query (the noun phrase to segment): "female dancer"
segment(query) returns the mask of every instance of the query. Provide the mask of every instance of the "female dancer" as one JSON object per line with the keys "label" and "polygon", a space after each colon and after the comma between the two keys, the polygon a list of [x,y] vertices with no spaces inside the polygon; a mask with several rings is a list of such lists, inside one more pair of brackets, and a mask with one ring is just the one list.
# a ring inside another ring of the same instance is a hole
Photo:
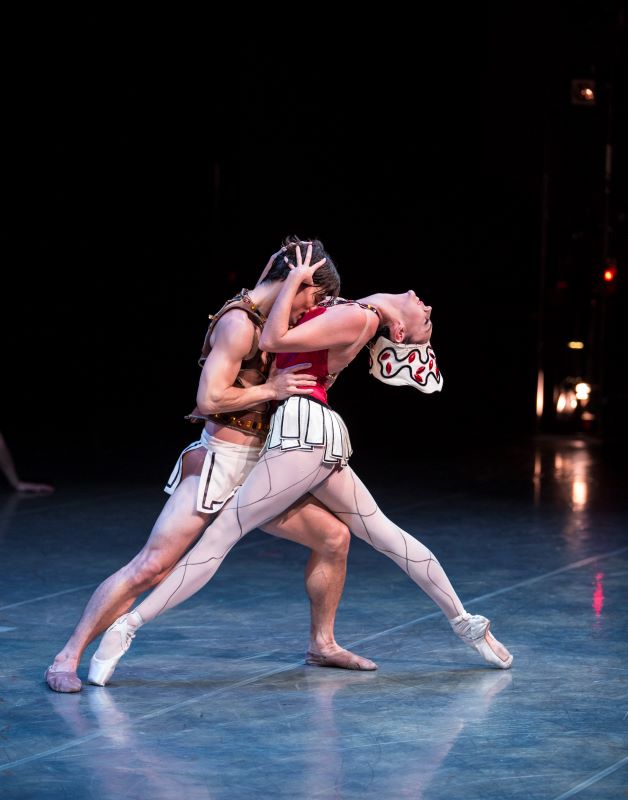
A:
{"label": "female dancer", "polygon": [[191,596],[209,581],[233,546],[247,533],[277,516],[307,492],[317,498],[362,539],[393,560],[443,611],[456,634],[495,667],[509,669],[513,655],[491,634],[489,619],[467,613],[439,562],[425,546],[384,516],[368,490],[348,465],[351,447],[345,423],[327,404],[327,389],[365,344],[372,342],[377,332],[385,329],[389,338],[381,336],[371,346],[371,373],[391,383],[407,382],[428,392],[443,386],[429,342],[432,329],[431,310],[412,291],[402,294],[376,294],[355,302],[342,302],[308,311],[295,327],[289,328],[292,303],[302,284],[312,285],[314,272],[324,263],[324,258],[313,264],[311,243],[303,260],[300,248],[296,248],[296,260],[275,302],[260,339],[261,349],[277,353],[277,367],[309,361],[308,373],[318,376],[312,394],[287,398],[276,410],[259,460],[238,491],[191,550],[179,562],[171,573],[131,612],[119,618],[104,635],[90,666],[89,682],[106,685],[122,655],[126,652],[139,627]]}

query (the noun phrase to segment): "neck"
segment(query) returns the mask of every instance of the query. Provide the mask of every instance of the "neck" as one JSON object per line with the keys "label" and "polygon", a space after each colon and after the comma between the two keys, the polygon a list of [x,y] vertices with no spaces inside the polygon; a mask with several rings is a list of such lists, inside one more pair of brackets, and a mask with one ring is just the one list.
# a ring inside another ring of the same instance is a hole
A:
{"label": "neck", "polygon": [[396,319],[394,307],[386,295],[382,293],[376,293],[358,300],[358,302],[372,305],[378,310],[380,317],[380,326],[388,326]]}
{"label": "neck", "polygon": [[274,282],[264,283],[259,285],[248,293],[252,301],[258,308],[261,313],[267,318],[283,284],[281,281],[272,281]]}

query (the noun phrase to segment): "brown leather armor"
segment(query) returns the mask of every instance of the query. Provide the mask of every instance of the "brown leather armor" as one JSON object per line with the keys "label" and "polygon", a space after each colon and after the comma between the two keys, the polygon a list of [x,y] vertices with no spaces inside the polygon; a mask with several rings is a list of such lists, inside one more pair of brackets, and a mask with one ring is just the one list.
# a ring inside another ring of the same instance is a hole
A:
{"label": "brown leather armor", "polygon": [[[193,423],[203,423],[208,420],[229,427],[265,438],[268,431],[271,412],[269,403],[265,403],[262,410],[246,410],[206,415],[202,415],[197,407],[185,418]],[[251,301],[245,288],[240,293],[225,303],[217,313],[209,316],[210,321],[198,363],[202,368],[211,350],[210,338],[216,324],[225,313],[237,308],[245,311],[255,326],[260,330],[267,319]],[[241,388],[262,383],[267,379],[272,360],[270,355],[258,350],[249,358],[242,361],[242,366],[234,385]]]}

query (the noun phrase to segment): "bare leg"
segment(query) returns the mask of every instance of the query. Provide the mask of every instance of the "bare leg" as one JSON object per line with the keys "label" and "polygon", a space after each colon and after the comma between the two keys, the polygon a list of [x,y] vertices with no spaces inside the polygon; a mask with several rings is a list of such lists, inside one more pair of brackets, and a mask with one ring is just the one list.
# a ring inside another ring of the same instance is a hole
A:
{"label": "bare leg", "polygon": [[319,462],[319,452],[297,450],[288,452],[267,452],[259,460],[235,496],[224,505],[219,515],[195,545],[179,562],[173,570],[143,601],[136,609],[144,623],[176,606],[195,593],[210,580],[232,547],[252,529],[264,526],[309,492],[313,486],[320,484],[332,471],[332,467]]}
{"label": "bare leg", "polygon": [[305,576],[306,589],[310,600],[311,617],[310,642],[306,659],[308,663],[320,666],[367,670],[377,669],[373,662],[342,648],[335,641],[334,628],[335,616],[342,594],[346,573],[346,563],[350,540],[350,532],[346,526],[311,495],[307,495],[262,528],[266,532],[304,545],[312,551],[306,567]]}
{"label": "bare leg", "polygon": [[439,606],[450,620],[465,611],[463,606],[440,564],[426,547],[385,517],[366,488],[349,467],[341,470],[320,462],[320,450],[295,450],[282,452],[267,452],[256,465],[235,497],[224,506],[220,515],[191,550],[177,565],[172,572],[136,609],[145,623],[182,602],[201,588],[214,574],[233,545],[252,529],[263,526],[309,491],[359,536],[397,563]]}
{"label": "bare leg", "polygon": [[122,614],[128,611],[140,594],[156,585],[165,577],[188,547],[198,538],[208,521],[208,515],[196,511],[196,497],[198,478],[193,475],[184,480],[165,504],[145,546],[130,562],[100,584],[89,600],[77,625],[62,650],[58,653],[46,674],[47,683],[53,691],[68,692],[81,690],[81,683],[76,674],[82,654],[87,646]]}
{"label": "bare leg", "polygon": [[[219,517],[169,575],[138,607],[134,619],[128,626],[135,631],[139,624],[150,620],[187,599],[209,581],[235,543],[252,529],[263,525],[308,492],[317,497],[337,516],[347,523],[352,531],[397,563],[439,606],[452,623],[465,622],[469,617],[440,564],[427,548],[384,516],[368,491],[349,467],[339,470],[321,462],[321,450],[300,450],[267,452],[256,465],[236,496],[224,506]],[[495,639],[491,645],[483,636],[480,645],[489,647],[494,665],[508,668],[513,658]],[[472,624],[469,631],[453,627],[456,633],[489,660],[478,644],[476,627]],[[471,617],[471,623],[484,620],[488,637],[488,619]],[[116,634],[110,637],[113,648],[120,637]],[[111,646],[103,639],[104,650]]]}

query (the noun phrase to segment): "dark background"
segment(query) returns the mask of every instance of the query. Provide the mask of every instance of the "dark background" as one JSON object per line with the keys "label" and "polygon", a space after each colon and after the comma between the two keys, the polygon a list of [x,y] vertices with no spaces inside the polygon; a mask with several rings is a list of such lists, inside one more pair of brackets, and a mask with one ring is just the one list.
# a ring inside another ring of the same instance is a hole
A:
{"label": "dark background", "polygon": [[[428,457],[433,446],[526,439],[536,433],[535,404],[540,322],[550,407],[553,382],[575,373],[596,383],[597,420],[588,432],[613,445],[625,443],[628,389],[623,356],[627,337],[626,264],[628,160],[626,37],[620,2],[599,2],[443,13],[441,19],[362,19],[342,30],[330,20],[292,36],[284,26],[274,36],[180,19],[176,32],[164,19],[156,29],[118,25],[98,17],[75,20],[72,36],[59,20],[6,29],[17,43],[4,69],[1,248],[3,258],[2,313],[3,377],[1,425],[25,479],[79,479],[111,468],[151,476],[162,472],[198,431],[182,419],[194,404],[200,351],[208,315],[241,287],[253,285],[266,260],[288,233],[321,238],[342,272],[344,297],[414,289],[433,306],[433,341],[445,379],[444,393],[431,396],[382,386],[367,375],[367,355],[357,359],[334,388],[331,402],[348,421],[356,451]],[[570,95],[573,78],[596,79],[598,99],[595,107],[574,106]],[[566,340],[587,337],[603,311],[605,332],[583,356],[565,351]],[[600,282],[605,254],[617,258],[618,275],[610,295]],[[607,212],[604,203],[605,142],[613,143],[613,171]],[[549,210],[543,261],[542,212],[544,195]],[[550,413],[539,429],[558,429]],[[603,228],[611,230],[605,252]]]}

